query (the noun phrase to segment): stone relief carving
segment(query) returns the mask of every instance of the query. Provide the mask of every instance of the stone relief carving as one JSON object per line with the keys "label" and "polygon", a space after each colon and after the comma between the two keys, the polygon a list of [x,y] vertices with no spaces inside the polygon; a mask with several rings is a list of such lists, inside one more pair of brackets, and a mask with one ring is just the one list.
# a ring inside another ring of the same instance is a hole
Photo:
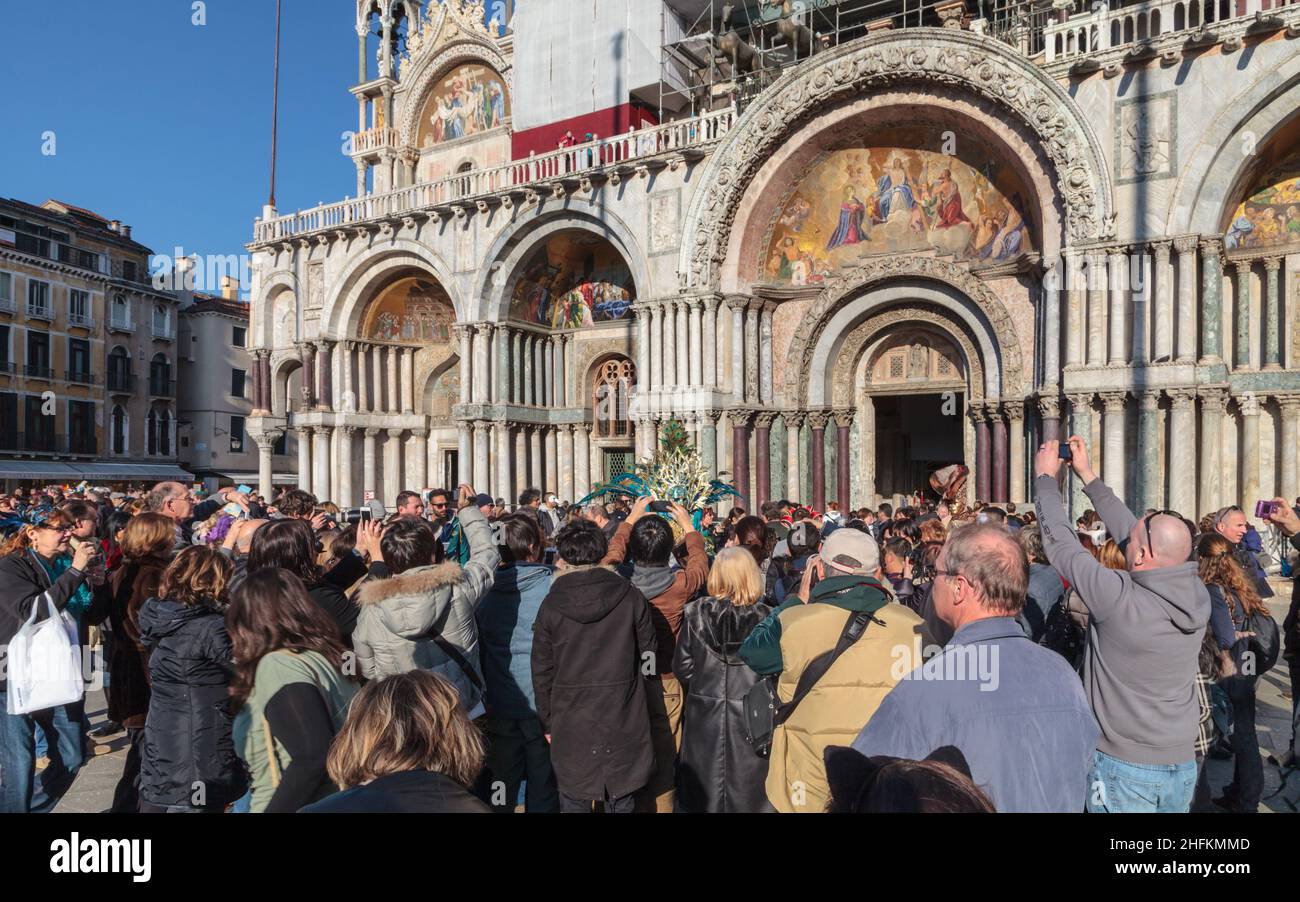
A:
{"label": "stone relief carving", "polygon": [[1117,101],[1115,105],[1115,159],[1117,163],[1116,184],[1173,177],[1177,167],[1176,153],[1176,92],[1170,91]]}
{"label": "stone relief carving", "polygon": [[649,253],[653,255],[673,251],[678,247],[681,221],[680,210],[680,191],[675,190],[670,192],[656,193],[649,197],[648,212]]}
{"label": "stone relief carving", "polygon": [[992,40],[950,29],[937,29],[925,34],[912,30],[907,35],[879,34],[819,55],[787,73],[746,113],[708,165],[704,180],[708,187],[695,195],[687,217],[679,277],[690,286],[713,287],[742,193],[774,149],[803,120],[825,110],[829,105],[875,89],[913,81],[949,86],[988,99],[1022,120],[1035,133],[1056,170],[1056,186],[1065,207],[1068,244],[1095,239],[1111,206],[1106,166],[1091,128],[1062,89],[1030,63]]}
{"label": "stone relief carving", "polygon": [[308,264],[307,281],[307,293],[308,299],[307,310],[319,310],[323,307],[324,293],[324,265],[322,261]]}

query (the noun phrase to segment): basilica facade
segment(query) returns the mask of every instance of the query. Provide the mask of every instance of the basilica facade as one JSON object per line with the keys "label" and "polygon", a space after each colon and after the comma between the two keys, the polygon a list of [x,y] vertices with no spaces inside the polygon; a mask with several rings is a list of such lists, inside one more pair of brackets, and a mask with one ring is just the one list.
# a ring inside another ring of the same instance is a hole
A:
{"label": "basilica facade", "polygon": [[[572,500],[654,450],[658,423],[681,419],[711,469],[737,484],[747,508],[782,497],[857,507],[912,493],[937,466],[966,462],[971,500],[1030,501],[1033,449],[1071,433],[1089,438],[1103,478],[1134,508],[1173,508],[1190,515],[1300,489],[1300,6],[1255,0],[1029,5],[1032,27],[1000,31],[959,1],[926,5],[928,20],[881,14],[859,33],[819,40],[752,91],[739,72],[682,111],[650,110],[590,40],[573,40],[566,73],[547,54],[568,4],[533,0],[505,22],[475,2],[359,2],[355,197],[291,215],[267,208],[254,227],[251,341],[256,362],[250,433],[262,453],[261,491],[271,491],[271,448],[285,432],[296,441],[301,486],[345,506],[411,489],[465,482],[511,502],[530,485]],[[572,114],[577,76],[615,83],[618,96]],[[643,49],[664,43],[660,28],[683,4],[664,0],[649,35],[619,24]]]}

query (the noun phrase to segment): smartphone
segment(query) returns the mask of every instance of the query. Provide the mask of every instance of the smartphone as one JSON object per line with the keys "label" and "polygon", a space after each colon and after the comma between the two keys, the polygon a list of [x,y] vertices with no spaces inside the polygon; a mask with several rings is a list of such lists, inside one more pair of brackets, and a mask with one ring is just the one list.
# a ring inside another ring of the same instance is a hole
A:
{"label": "smartphone", "polygon": [[1266,519],[1275,513],[1277,509],[1277,502],[1262,500],[1257,502],[1255,513],[1256,519]]}
{"label": "smartphone", "polygon": [[1072,461],[1072,452],[1069,443],[1064,442],[1059,444],[1059,458],[1064,461]]}
{"label": "smartphone", "polygon": [[655,513],[671,513],[671,502],[664,500],[656,500],[651,502],[648,508],[649,511]]}

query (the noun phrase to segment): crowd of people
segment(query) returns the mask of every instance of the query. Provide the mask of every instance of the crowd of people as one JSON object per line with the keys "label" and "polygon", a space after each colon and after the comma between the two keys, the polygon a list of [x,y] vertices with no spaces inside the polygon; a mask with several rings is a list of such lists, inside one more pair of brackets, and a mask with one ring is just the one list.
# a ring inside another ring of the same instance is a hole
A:
{"label": "crowd of people", "polygon": [[[1247,515],[1233,506],[1194,521],[1172,511],[1131,512],[1092,470],[1084,441],[1072,437],[1068,464],[1052,442],[1035,459],[1034,509],[918,498],[906,506],[820,511],[786,500],[726,512],[690,511],[669,499],[619,497],[580,507],[530,488],[511,505],[468,487],[401,492],[393,514],[378,520],[292,489],[270,499],[230,487],[205,498],[176,482],[128,493],[40,490],[0,498],[0,644],[48,602],[71,618],[102,664],[108,720],[91,735],[84,702],[27,714],[0,713],[0,812],[49,812],[72,784],[91,740],[125,734],[128,752],[110,811],[152,813],[305,812],[1182,812],[1194,808],[1257,811],[1264,785],[1256,722],[1256,685],[1284,647],[1294,709],[1300,674],[1299,591],[1280,631],[1262,600],[1272,595]],[[1300,552],[1300,508],[1277,498],[1268,519]],[[1071,522],[1060,491],[1065,466],[1079,478],[1092,508]],[[1204,761],[1231,755],[1234,778],[1212,799]]]}

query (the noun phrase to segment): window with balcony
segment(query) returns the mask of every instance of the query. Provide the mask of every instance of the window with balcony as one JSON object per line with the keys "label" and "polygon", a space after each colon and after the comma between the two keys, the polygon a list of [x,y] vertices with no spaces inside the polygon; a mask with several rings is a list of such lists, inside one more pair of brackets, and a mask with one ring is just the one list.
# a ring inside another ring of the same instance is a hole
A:
{"label": "window with balcony", "polygon": [[174,393],[171,377],[172,369],[171,364],[163,354],[156,354],[150,364],[150,394],[163,397],[171,397]]}
{"label": "window with balcony", "polygon": [[91,305],[89,291],[71,289],[69,296],[69,325],[89,325]]}
{"label": "window with balcony", "polygon": [[170,313],[166,305],[160,304],[156,304],[153,310],[152,321],[153,333],[155,337],[170,337]]}
{"label": "window with balcony", "polygon": [[118,346],[110,351],[107,361],[108,390],[115,392],[129,392],[133,390],[130,358],[125,348]]}
{"label": "window with balcony", "polygon": [[68,403],[68,451],[73,454],[97,454],[94,418],[94,402],[71,400]]}
{"label": "window with balcony", "polygon": [[232,329],[232,345],[237,348],[247,348],[246,337],[246,328],[241,326],[234,326]]}
{"label": "window with balcony", "polygon": [[51,367],[50,338],[48,333],[29,330],[27,334],[27,350],[25,375],[29,377],[48,380],[52,378]]}
{"label": "window with balcony", "polygon": [[119,294],[114,296],[111,308],[110,322],[112,328],[131,329],[130,305],[125,295]]}
{"label": "window with balcony", "polygon": [[14,307],[13,292],[13,277],[11,273],[5,272],[0,272],[0,310],[7,311],[13,311]]}
{"label": "window with balcony", "polygon": [[21,443],[19,438],[18,395],[12,392],[0,393],[0,451],[6,451],[13,452],[21,450]]}
{"label": "window with balcony", "polygon": [[238,398],[245,398],[246,371],[240,369],[232,369],[231,396]]}
{"label": "window with balcony", "polygon": [[39,395],[27,395],[24,399],[24,440],[25,450],[50,452],[55,450],[55,416],[44,413],[44,399]]}
{"label": "window with balcony", "polygon": [[27,315],[47,319],[51,319],[50,292],[50,284],[30,278],[28,282],[27,307]]}
{"label": "window with balcony", "polygon": [[113,454],[126,455],[128,448],[128,420],[126,411],[121,405],[114,405],[111,417],[111,438]]}
{"label": "window with balcony", "polygon": [[99,271],[99,255],[93,252],[82,250],[78,250],[78,265],[83,268],[95,271]]}
{"label": "window with balcony", "polygon": [[68,370],[66,378],[68,382],[87,384],[91,382],[91,362],[90,341],[82,339],[68,338]]}
{"label": "window with balcony", "polygon": [[230,451],[233,453],[243,453],[245,448],[245,418],[241,416],[232,416],[230,422]]}

